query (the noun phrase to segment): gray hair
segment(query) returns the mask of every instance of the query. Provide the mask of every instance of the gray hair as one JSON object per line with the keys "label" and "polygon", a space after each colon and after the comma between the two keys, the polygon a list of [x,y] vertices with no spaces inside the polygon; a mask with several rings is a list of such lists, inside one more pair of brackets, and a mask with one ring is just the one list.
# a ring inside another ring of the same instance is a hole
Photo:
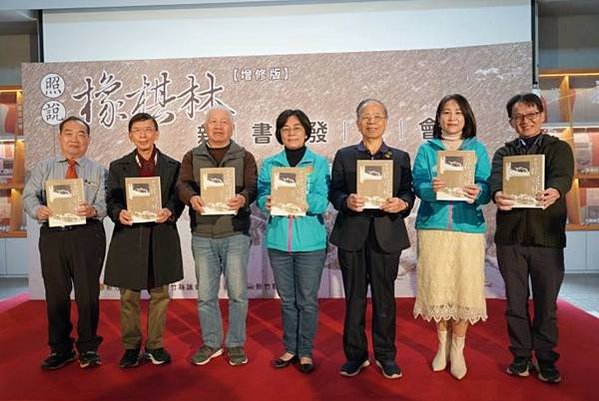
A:
{"label": "gray hair", "polygon": [[372,98],[368,98],[363,100],[358,104],[358,105],[356,109],[356,116],[359,121],[360,118],[363,110],[367,105],[372,104],[377,104],[381,106],[384,112],[385,116],[385,118],[388,118],[388,114],[387,109],[383,102],[377,99]]}
{"label": "gray hair", "polygon": [[204,124],[207,124],[210,118],[211,114],[215,112],[216,111],[224,111],[228,116],[232,124],[233,123],[234,123],[233,115],[229,109],[223,106],[217,105],[219,106],[214,106],[208,109],[208,111],[206,112]]}

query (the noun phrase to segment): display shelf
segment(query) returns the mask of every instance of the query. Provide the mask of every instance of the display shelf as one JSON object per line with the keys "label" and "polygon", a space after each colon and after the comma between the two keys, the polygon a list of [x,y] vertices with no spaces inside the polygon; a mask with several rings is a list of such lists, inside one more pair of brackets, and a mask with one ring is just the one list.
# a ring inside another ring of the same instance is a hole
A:
{"label": "display shelf", "polygon": [[573,151],[575,159],[575,173],[572,187],[566,198],[568,213],[568,221],[567,230],[574,231],[595,231],[599,230],[599,171],[599,97],[599,71],[578,70],[566,71],[541,71],[540,78],[540,84],[541,94],[547,107],[547,120],[544,127],[548,133],[559,137],[570,145]]}
{"label": "display shelf", "polygon": [[0,210],[0,238],[25,237],[27,233],[23,230],[24,222],[22,199],[22,194],[24,186],[25,172],[25,144],[23,138],[23,99],[21,87],[0,87]]}
{"label": "display shelf", "polygon": [[566,226],[566,230],[569,231],[599,231],[599,224],[578,224],[568,223]]}
{"label": "display shelf", "polygon": [[26,238],[27,236],[27,232],[23,230],[16,230],[14,231],[3,231],[5,232],[0,231],[0,238]]}

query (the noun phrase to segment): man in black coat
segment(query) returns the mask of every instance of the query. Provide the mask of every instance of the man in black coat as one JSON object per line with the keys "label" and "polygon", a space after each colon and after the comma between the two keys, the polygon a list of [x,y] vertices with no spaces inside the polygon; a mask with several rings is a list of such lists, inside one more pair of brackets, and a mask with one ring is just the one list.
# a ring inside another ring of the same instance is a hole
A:
{"label": "man in black coat", "polygon": [[[532,364],[532,351],[536,357],[535,366],[540,380],[551,383],[558,383],[562,379],[555,364],[560,355],[554,350],[558,343],[557,311],[557,298],[564,274],[564,248],[566,244],[565,228],[567,215],[565,198],[572,185],[574,164],[572,150],[567,143],[542,132],[542,123],[546,120],[542,100],[535,94],[515,95],[507,104],[507,112],[511,126],[518,133],[518,138],[498,149],[493,157],[492,170],[489,185],[493,200],[497,205],[497,226],[495,236],[499,268],[505,283],[507,303],[506,314],[510,346],[515,361],[507,367],[508,374],[527,377]],[[537,195],[543,205],[542,209],[511,208],[515,199],[502,191],[503,173],[503,160],[504,156],[543,154],[545,158],[545,191]],[[534,317],[532,321],[528,310],[529,288],[529,278],[531,283],[534,305]]]}
{"label": "man in black coat", "polygon": [[[180,168],[180,163],[159,151],[154,144],[159,137],[158,124],[150,114],[138,113],[129,122],[129,137],[136,148],[133,152],[110,164],[107,193],[107,214],[115,224],[107,258],[105,277],[105,284],[120,287],[121,301],[121,322],[122,340],[125,352],[120,362],[122,369],[139,366],[142,335],[140,324],[140,291],[146,288],[150,294],[150,301],[148,315],[148,331],[144,356],[154,364],[158,365],[171,362],[171,358],[163,345],[163,336],[169,299],[168,284],[181,280],[184,276],[180,243],[176,222],[185,207],[176,196],[175,187]],[[162,208],[159,212],[155,222],[133,224],[132,214],[127,208],[125,184],[125,177],[154,177],[160,177]]]}
{"label": "man in black coat", "polygon": [[[331,242],[337,246],[346,299],[346,313],[344,325],[343,345],[347,361],[341,368],[340,374],[349,377],[357,375],[365,367],[369,365],[368,350],[365,332],[365,317],[367,289],[370,284],[373,307],[373,345],[376,362],[385,377],[392,379],[401,377],[402,373],[395,360],[396,353],[395,340],[395,306],[394,283],[397,276],[401,251],[411,246],[403,219],[409,215],[415,199],[412,189],[412,179],[409,155],[403,151],[387,146],[382,138],[386,128],[388,115],[384,103],[373,99],[366,99],[357,106],[357,125],[362,135],[362,141],[358,144],[338,150],[333,163],[329,200],[339,212],[330,238]],[[357,162],[361,159],[393,160],[393,195],[378,209],[364,210],[365,199],[356,193]]]}

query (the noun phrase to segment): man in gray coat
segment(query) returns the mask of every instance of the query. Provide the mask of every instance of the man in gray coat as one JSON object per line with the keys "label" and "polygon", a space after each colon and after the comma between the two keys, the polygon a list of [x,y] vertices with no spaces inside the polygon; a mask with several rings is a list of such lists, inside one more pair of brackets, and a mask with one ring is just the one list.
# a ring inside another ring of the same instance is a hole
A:
{"label": "man in gray coat", "polygon": [[[257,167],[254,157],[231,139],[234,127],[231,114],[227,109],[216,107],[208,111],[204,125],[208,140],[185,154],[182,163],[181,172],[177,186],[180,199],[189,206],[192,235],[192,250],[195,262],[195,269],[198,282],[198,311],[204,344],[193,356],[192,363],[196,365],[204,365],[214,358],[222,355],[223,329],[218,297],[221,275],[225,276],[229,300],[229,322],[227,335],[224,342],[230,366],[244,365],[248,360],[243,347],[245,342],[246,318],[248,305],[247,290],[247,268],[250,245],[250,205],[256,198]],[[228,200],[227,206],[237,214],[231,215],[204,215],[205,204],[199,185],[199,173],[201,168],[213,168],[215,167],[233,167],[235,171],[235,196]]]}
{"label": "man in gray coat", "polygon": [[[108,215],[115,224],[106,264],[105,283],[120,288],[121,300],[121,321],[122,341],[125,351],[120,363],[121,369],[139,366],[142,340],[142,332],[140,326],[140,291],[146,288],[150,294],[150,301],[148,315],[148,331],[144,356],[155,365],[169,363],[172,359],[163,346],[163,336],[169,299],[168,284],[181,280],[183,276],[181,249],[176,223],[185,206],[176,197],[175,187],[180,167],[180,163],[159,151],[154,143],[159,137],[158,124],[150,114],[138,113],[129,121],[129,138],[137,149],[110,164],[107,194],[107,207]],[[133,223],[131,212],[127,209],[125,185],[125,177],[153,177],[160,176],[162,208],[159,212],[155,223]]]}

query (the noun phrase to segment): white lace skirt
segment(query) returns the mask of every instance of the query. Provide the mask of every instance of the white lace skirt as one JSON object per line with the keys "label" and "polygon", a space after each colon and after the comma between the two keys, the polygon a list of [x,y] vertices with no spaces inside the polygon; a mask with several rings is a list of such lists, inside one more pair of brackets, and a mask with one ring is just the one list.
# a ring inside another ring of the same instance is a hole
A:
{"label": "white lace skirt", "polygon": [[486,304],[484,286],[484,271],[485,241],[484,234],[480,234],[435,230],[418,230],[417,294],[413,313],[415,318],[421,316],[428,321],[433,320],[437,322],[444,320],[466,320],[473,324],[480,320],[487,320]]}

